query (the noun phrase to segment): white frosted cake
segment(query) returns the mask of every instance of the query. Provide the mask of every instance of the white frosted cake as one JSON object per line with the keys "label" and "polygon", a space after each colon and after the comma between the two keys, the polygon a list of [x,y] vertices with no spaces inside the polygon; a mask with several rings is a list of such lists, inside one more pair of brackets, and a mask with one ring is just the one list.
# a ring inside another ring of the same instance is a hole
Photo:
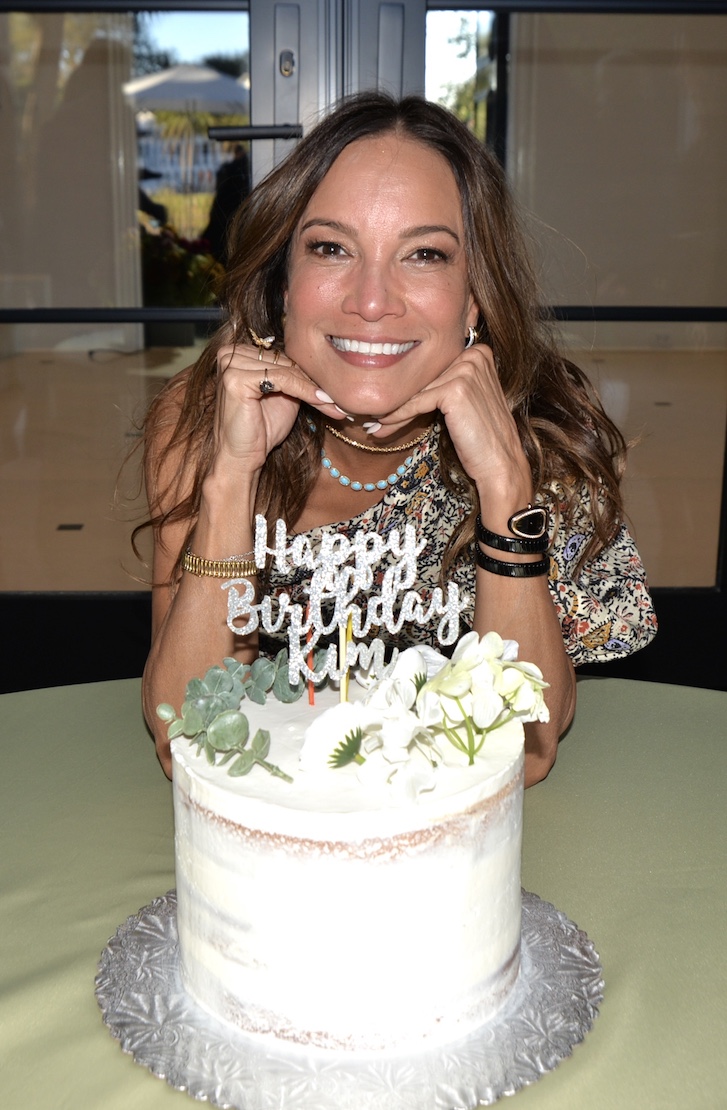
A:
{"label": "white frosted cake", "polygon": [[[180,962],[184,988],[205,1010],[247,1034],[305,1046],[350,1052],[409,1051],[460,1038],[493,1017],[505,1002],[517,979],[520,954],[520,862],[524,754],[522,713],[488,733],[473,765],[456,750],[435,754],[433,780],[396,792],[385,778],[361,774],[360,760],[336,769],[302,770],[299,758],[305,735],[320,745],[338,711],[323,713],[340,699],[336,690],[322,690],[311,707],[305,699],[292,703],[241,704],[253,735],[260,726],[271,733],[270,759],[294,780],[288,783],[256,766],[243,777],[231,777],[182,736],[172,743]],[[398,706],[387,709],[390,730]]]}

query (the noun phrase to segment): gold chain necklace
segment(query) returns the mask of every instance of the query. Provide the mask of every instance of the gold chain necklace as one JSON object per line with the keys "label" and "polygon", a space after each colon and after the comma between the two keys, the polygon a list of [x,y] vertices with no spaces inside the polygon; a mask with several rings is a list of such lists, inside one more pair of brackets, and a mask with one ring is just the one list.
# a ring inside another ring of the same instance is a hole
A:
{"label": "gold chain necklace", "polygon": [[360,450],[372,453],[381,454],[389,454],[407,450],[423,442],[429,434],[430,428],[427,429],[417,437],[403,444],[395,446],[377,446],[360,443],[348,437],[331,425],[326,424],[325,427],[334,437]]}

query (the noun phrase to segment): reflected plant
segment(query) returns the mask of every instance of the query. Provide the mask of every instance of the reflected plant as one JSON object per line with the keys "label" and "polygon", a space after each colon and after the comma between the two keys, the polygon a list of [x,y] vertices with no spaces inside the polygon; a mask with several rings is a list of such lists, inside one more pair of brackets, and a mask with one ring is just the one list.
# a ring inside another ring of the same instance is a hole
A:
{"label": "reflected plant", "polygon": [[224,275],[224,269],[211,253],[209,241],[202,239],[188,240],[180,237],[172,227],[167,226],[155,232],[140,225],[143,295],[144,304],[150,306],[188,307],[207,306],[215,303],[220,283]]}

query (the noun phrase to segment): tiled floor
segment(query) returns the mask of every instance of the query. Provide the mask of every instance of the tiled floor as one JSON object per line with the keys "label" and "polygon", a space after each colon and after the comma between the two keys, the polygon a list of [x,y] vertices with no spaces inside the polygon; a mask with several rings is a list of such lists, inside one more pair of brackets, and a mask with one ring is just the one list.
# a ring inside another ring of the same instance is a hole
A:
{"label": "tiled floor", "polygon": [[[37,351],[0,358],[0,590],[139,590],[146,572],[132,554],[129,537],[134,524],[143,517],[144,507],[138,496],[138,459],[122,464],[138,437],[138,426],[151,396],[166,378],[193,360],[194,350],[154,348],[126,355],[117,352]],[[632,455],[625,489],[629,513],[653,586],[702,586],[714,584],[727,410],[727,352],[644,351],[590,352],[573,355],[601,389],[605,404],[629,438],[640,439]]]}
{"label": "tiled floor", "polygon": [[8,591],[43,590],[140,590],[149,574],[130,549],[131,530],[144,516],[145,502],[140,495],[140,451],[132,452],[139,438],[139,426],[150,399],[166,378],[189,363],[195,355],[190,348],[171,349],[153,348],[126,355],[118,352],[27,352],[0,360],[0,589]]}
{"label": "tiled floor", "polygon": [[599,389],[606,409],[630,441],[636,441],[631,453],[624,488],[628,514],[652,585],[675,587],[715,585],[727,418],[727,351],[646,351],[575,352],[573,356]]}

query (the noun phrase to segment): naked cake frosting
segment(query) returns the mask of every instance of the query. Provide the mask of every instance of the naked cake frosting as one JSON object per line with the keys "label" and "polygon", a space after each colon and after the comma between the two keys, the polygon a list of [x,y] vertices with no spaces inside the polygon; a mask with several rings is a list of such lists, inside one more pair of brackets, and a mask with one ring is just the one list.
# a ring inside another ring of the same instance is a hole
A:
{"label": "naked cake frosting", "polygon": [[456,646],[451,662],[429,649],[405,651],[379,680],[361,689],[352,682],[348,701],[331,687],[316,692],[314,700],[241,702],[246,722],[242,748],[274,762],[274,775],[256,765],[235,771],[227,740],[221,764],[207,742],[194,744],[180,729],[172,742],[180,964],[184,988],[205,1009],[240,1032],[282,1044],[348,1052],[409,1051],[455,1040],[494,1018],[516,984],[520,955],[520,863],[524,766],[523,721],[546,717],[538,669],[516,662],[516,644],[471,633]]}

